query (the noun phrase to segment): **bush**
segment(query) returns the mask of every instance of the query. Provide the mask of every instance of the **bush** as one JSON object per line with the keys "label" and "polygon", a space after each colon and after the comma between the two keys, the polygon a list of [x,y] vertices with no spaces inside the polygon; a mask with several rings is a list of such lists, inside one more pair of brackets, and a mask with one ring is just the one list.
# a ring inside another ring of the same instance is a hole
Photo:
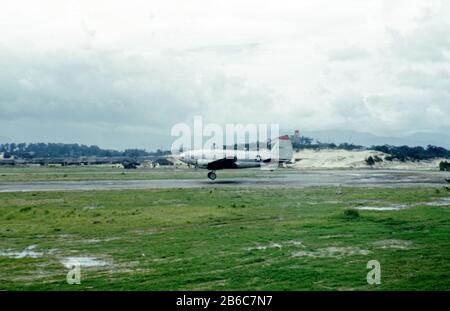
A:
{"label": "bush", "polygon": [[441,171],[450,171],[450,163],[446,161],[441,161],[439,165],[440,172]]}
{"label": "bush", "polygon": [[374,161],[378,163],[380,162],[384,162],[382,161],[384,160],[377,155],[374,156]]}
{"label": "bush", "polygon": [[360,216],[359,212],[357,210],[353,209],[348,209],[344,211],[344,215],[346,218],[355,219],[359,218]]}
{"label": "bush", "polygon": [[399,146],[383,145],[381,146],[372,146],[371,149],[385,153],[391,155],[384,158],[388,161],[397,160],[404,162],[405,161],[415,161],[428,160],[436,158],[441,158],[450,157],[450,150],[440,147],[429,145],[425,148],[418,146],[414,147],[404,146]]}
{"label": "bush", "polygon": [[368,156],[370,157],[366,158],[365,163],[366,161],[366,164],[371,166],[375,164],[375,161],[373,157],[372,156]]}

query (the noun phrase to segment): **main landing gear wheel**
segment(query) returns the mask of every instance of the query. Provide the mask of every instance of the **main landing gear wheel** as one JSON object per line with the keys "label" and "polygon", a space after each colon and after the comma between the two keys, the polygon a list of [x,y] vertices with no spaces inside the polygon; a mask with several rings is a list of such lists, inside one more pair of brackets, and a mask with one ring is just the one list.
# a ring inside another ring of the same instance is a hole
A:
{"label": "main landing gear wheel", "polygon": [[209,172],[207,175],[210,180],[215,180],[217,176],[216,176],[215,172]]}

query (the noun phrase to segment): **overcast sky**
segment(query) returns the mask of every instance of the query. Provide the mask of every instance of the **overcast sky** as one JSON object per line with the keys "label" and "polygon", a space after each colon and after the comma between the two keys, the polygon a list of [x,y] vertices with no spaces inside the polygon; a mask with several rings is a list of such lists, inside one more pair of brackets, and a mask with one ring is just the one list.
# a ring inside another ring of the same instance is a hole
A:
{"label": "overcast sky", "polygon": [[441,133],[450,131],[450,1],[374,0],[330,1],[229,1],[193,0],[173,1],[59,1],[15,1],[3,1],[0,11],[0,142],[76,142],[116,148],[139,147],[151,149],[171,146],[170,128],[176,123],[192,121],[193,115],[202,115],[206,122],[279,123],[284,130],[350,130],[373,133],[382,136],[399,136],[419,132]]}

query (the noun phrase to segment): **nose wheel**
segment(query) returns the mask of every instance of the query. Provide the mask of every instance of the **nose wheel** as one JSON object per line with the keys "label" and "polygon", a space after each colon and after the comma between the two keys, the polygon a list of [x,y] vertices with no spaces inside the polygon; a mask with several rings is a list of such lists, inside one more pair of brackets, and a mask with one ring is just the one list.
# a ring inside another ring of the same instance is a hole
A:
{"label": "nose wheel", "polygon": [[217,176],[216,175],[214,171],[212,171],[207,174],[207,175],[210,180],[215,180]]}

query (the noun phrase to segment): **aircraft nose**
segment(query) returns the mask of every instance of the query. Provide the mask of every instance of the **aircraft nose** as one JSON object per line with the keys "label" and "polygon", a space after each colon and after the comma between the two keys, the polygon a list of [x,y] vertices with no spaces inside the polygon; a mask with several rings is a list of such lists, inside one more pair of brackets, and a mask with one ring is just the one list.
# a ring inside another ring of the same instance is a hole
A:
{"label": "aircraft nose", "polygon": [[181,153],[179,157],[180,161],[185,162],[183,163],[188,163],[188,156],[187,158],[185,153]]}

